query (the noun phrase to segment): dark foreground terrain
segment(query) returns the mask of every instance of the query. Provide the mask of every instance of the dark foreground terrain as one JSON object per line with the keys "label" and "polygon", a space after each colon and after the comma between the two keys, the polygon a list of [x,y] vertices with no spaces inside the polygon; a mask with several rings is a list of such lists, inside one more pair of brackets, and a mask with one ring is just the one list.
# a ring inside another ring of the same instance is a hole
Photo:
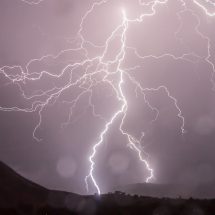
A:
{"label": "dark foreground terrain", "polygon": [[163,198],[161,197],[174,198],[172,199],[177,198],[179,197],[187,199],[191,197],[193,198],[204,199],[214,199],[215,197],[215,182],[209,182],[211,183],[206,183],[180,184],[157,184],[145,183],[133,184],[129,184],[122,186],[118,186],[114,188],[112,188],[112,192],[119,191],[132,195],[142,195],[150,197]]}
{"label": "dark foreground terrain", "polygon": [[99,196],[96,195],[92,196],[82,196],[75,194],[63,192],[49,190],[31,182],[18,175],[11,169],[2,163],[0,161],[0,215],[62,215],[85,214],[118,215],[123,214],[127,215],[131,214],[156,215],[215,215],[215,200],[201,200],[189,199],[185,200],[180,198],[174,199],[164,198],[140,197],[136,195],[127,195],[121,192],[117,191],[116,192]]}

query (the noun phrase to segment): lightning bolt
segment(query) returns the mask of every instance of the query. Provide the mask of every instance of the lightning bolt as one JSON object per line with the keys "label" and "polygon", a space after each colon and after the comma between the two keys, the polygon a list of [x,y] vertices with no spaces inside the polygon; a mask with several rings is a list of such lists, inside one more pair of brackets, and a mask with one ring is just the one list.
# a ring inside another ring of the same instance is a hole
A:
{"label": "lightning bolt", "polygon": [[35,0],[30,1],[26,0],[21,0],[22,2],[30,5],[37,5],[44,1],[45,0],[37,0],[33,1]]}
{"label": "lightning bolt", "polygon": [[[88,180],[91,179],[99,195],[101,192],[99,186],[93,174],[95,165],[94,159],[96,155],[97,149],[104,141],[104,136],[108,133],[109,128],[120,115],[122,115],[122,117],[119,129],[122,135],[126,136],[130,147],[137,152],[140,161],[144,163],[145,166],[149,173],[149,175],[145,180],[148,184],[154,177],[154,172],[147,161],[147,160],[142,157],[142,152],[138,145],[141,145],[140,140],[138,140],[130,134],[123,130],[124,118],[125,120],[126,116],[128,105],[127,99],[123,92],[122,86],[124,82],[124,76],[126,75],[125,71],[121,68],[121,64],[123,61],[125,56],[126,42],[126,33],[128,29],[129,22],[142,22],[143,18],[147,16],[151,16],[155,15],[155,7],[159,4],[164,4],[168,1],[154,1],[152,5],[152,13],[142,14],[138,19],[132,20],[127,18],[125,10],[122,10],[123,20],[122,25],[118,26],[115,31],[112,32],[111,36],[106,43],[106,47],[108,47],[108,43],[118,30],[119,28],[123,28],[121,36],[121,48],[119,52],[114,61],[114,62],[118,62],[117,71],[120,75],[118,86],[116,90],[117,98],[122,104],[121,108],[113,115],[109,122],[105,125],[105,129],[101,133],[98,141],[93,147],[93,151],[89,158],[91,164],[89,173],[85,179],[86,185],[86,189],[89,190]],[[164,88],[170,98],[173,100],[176,107],[179,112],[178,116],[182,119],[182,123],[181,130],[183,134],[185,132],[184,127],[184,118],[180,109],[177,104],[177,100],[172,96],[170,94],[166,86],[162,86],[157,89],[143,89],[140,84],[136,80],[134,81],[129,74],[127,74],[130,79],[135,85],[141,89],[141,92],[154,90],[155,91]],[[144,94],[145,100],[151,109],[157,111],[155,121],[158,115],[158,110],[150,105],[146,99]],[[136,48],[135,51],[136,53]]]}
{"label": "lightning bolt", "polygon": [[[125,8],[121,10],[122,18],[121,22],[110,34],[103,46],[99,46],[89,41],[83,36],[84,24],[90,14],[94,12],[96,8],[110,1],[108,0],[103,0],[99,1],[94,1],[82,17],[76,37],[73,42],[79,47],[62,50],[56,55],[51,54],[30,60],[25,67],[18,65],[6,65],[0,68],[0,73],[8,80],[8,84],[13,84],[17,86],[24,100],[30,103],[29,107],[25,108],[17,106],[7,107],[0,106],[0,111],[34,113],[38,113],[38,122],[33,131],[33,137],[37,142],[42,140],[37,134],[43,119],[43,113],[49,106],[54,105],[59,99],[63,100],[62,103],[70,107],[70,111],[67,121],[62,124],[62,128],[70,123],[74,116],[73,112],[81,98],[88,96],[88,106],[85,108],[91,108],[93,116],[97,118],[105,123],[104,128],[98,136],[98,141],[93,144],[91,152],[88,159],[90,167],[87,176],[85,177],[86,189],[89,190],[90,180],[99,195],[102,191],[96,179],[95,172],[96,162],[95,160],[98,153],[98,149],[104,143],[104,139],[112,125],[118,120],[121,120],[118,128],[121,135],[126,137],[128,146],[137,153],[138,159],[141,161],[149,173],[144,182],[151,182],[155,177],[154,171],[147,158],[149,155],[141,148],[144,132],[139,140],[134,136],[126,131],[124,126],[128,108],[128,100],[124,91],[127,80],[135,86],[135,93],[140,92],[143,97],[146,104],[155,114],[152,124],[156,121],[159,115],[159,110],[151,105],[146,96],[147,92],[151,92],[164,91],[168,97],[173,103],[178,112],[177,116],[181,122],[181,133],[185,134],[185,121],[178,101],[171,93],[166,86],[162,85],[155,88],[145,88],[129,73],[139,67],[129,68],[123,68],[123,63],[128,50],[132,51],[139,60],[148,58],[161,59],[167,56],[175,60],[183,60],[195,63],[187,57],[193,55],[198,58],[203,58],[193,52],[184,53],[182,56],[176,56],[170,53],[166,53],[159,56],[154,55],[144,56],[140,55],[136,47],[128,47],[126,43],[127,39],[127,32],[131,24],[144,22],[144,18],[155,16],[157,7],[168,4],[168,0],[155,0],[147,1],[139,0],[139,7],[150,6],[150,12],[141,13],[137,18],[132,19],[127,16]],[[119,109],[107,120],[104,116],[98,114],[92,100],[93,93],[94,88],[101,84],[107,84],[113,91],[114,96],[120,105]],[[31,65],[51,59],[56,61],[68,53],[75,53],[80,55],[79,59],[72,60],[57,74],[46,71],[38,72],[30,72]],[[186,11],[191,12],[197,19],[198,23],[195,29],[200,36],[207,41],[207,55],[204,59],[212,68],[211,83],[215,86],[213,79],[215,71],[215,67],[211,60],[211,43],[210,38],[206,36],[199,30],[200,24],[200,19],[193,9],[188,8],[186,1],[180,0],[183,9],[176,15],[181,22],[181,14]],[[40,81],[44,76],[55,81],[53,87],[46,90],[41,89],[32,93],[27,93],[25,89],[25,84]],[[114,39],[120,37],[120,47],[112,60],[107,60],[106,56],[111,43]],[[191,0],[192,3],[202,9],[209,18],[215,16],[215,12],[211,13],[201,2],[196,0]],[[90,57],[86,45],[99,49],[104,51],[95,57]],[[64,95],[67,91],[74,89],[79,89],[79,92],[70,99],[65,99]],[[21,0],[23,2],[31,6],[41,4],[44,0],[33,1]],[[67,80],[60,84],[58,82],[67,76]],[[215,5],[212,1],[207,0],[204,2]],[[116,69],[113,72],[110,68],[114,65]],[[180,25],[175,35],[180,31],[181,25]],[[77,69],[82,69],[78,74]],[[147,157],[144,159],[143,153]],[[111,79],[114,76],[116,80]]]}
{"label": "lightning bolt", "polygon": [[[207,56],[203,59],[211,66],[212,70],[212,73],[210,81],[211,81],[213,87],[212,88],[214,91],[215,89],[215,80],[214,82],[215,67],[214,63],[211,60],[212,56],[211,55],[211,39],[207,36],[200,32],[199,28],[201,24],[200,20],[197,14],[192,10],[192,12],[195,16],[198,21],[198,23],[196,27],[196,31],[201,37],[207,41]],[[215,16],[215,12],[212,13],[208,11],[208,10],[200,1],[194,0],[193,1],[194,5],[195,4],[203,10],[207,16],[212,18],[213,17]],[[212,4],[215,10],[215,3],[210,0],[205,0],[204,2],[209,3]]]}
{"label": "lightning bolt", "polygon": [[[145,165],[147,169],[150,173],[150,175],[146,180],[147,182],[151,180],[154,176],[153,175],[153,169],[150,168],[150,166],[146,160],[142,158],[141,151],[135,144],[140,142],[123,130],[123,123],[126,116],[127,109],[128,107],[127,100],[123,92],[122,86],[124,82],[124,77],[125,73],[121,68],[121,64],[124,59],[125,54],[126,32],[128,28],[128,19],[127,19],[125,11],[123,10],[122,12],[123,16],[123,20],[122,25],[117,28],[112,34],[108,41],[113,37],[119,28],[123,28],[121,36],[121,48],[114,62],[117,62],[117,72],[119,72],[119,76],[120,76],[118,84],[118,87],[115,89],[117,94],[117,99],[122,103],[121,107],[112,117],[109,122],[105,125],[105,129],[101,132],[99,139],[99,140],[93,147],[93,153],[90,155],[89,160],[91,164],[90,169],[89,175],[87,175],[85,179],[87,191],[88,189],[88,180],[90,177],[92,181],[97,190],[98,194],[102,193],[98,185],[93,174],[95,164],[94,159],[96,155],[97,149],[103,142],[104,138],[104,137],[108,131],[109,127],[113,124],[117,117],[121,116],[122,114],[122,118],[119,129],[122,134],[126,136],[129,142],[129,145],[138,153],[139,157],[139,158]],[[108,47],[108,43],[107,41],[106,46],[107,47]]]}
{"label": "lightning bolt", "polygon": [[[215,11],[213,12],[209,12],[209,11],[205,5],[204,7],[204,3],[201,2],[203,1],[197,0],[193,0],[193,2],[205,12],[207,16],[211,17],[215,16]],[[214,7],[215,9],[215,2],[214,2],[210,0],[204,0],[203,2],[207,3]]]}

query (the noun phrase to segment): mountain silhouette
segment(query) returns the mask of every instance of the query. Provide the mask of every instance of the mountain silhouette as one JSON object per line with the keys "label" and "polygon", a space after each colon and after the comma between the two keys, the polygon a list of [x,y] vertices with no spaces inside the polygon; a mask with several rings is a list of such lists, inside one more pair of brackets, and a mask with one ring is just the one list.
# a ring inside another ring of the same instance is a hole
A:
{"label": "mountain silhouette", "polygon": [[4,163],[0,162],[0,207],[6,207],[10,206],[11,207],[16,205],[20,202],[32,203],[36,203],[38,204],[42,203],[47,199],[48,191],[48,190],[43,187],[36,184],[26,179],[19,175],[13,170],[4,164]]}
{"label": "mountain silhouette", "polygon": [[194,198],[203,199],[205,198],[210,199],[215,198],[215,185],[214,183],[204,184],[162,184],[140,183],[136,183],[138,184],[130,184],[122,186],[115,187],[113,190],[114,191],[118,190],[126,193],[132,195],[142,195],[151,197],[164,198],[162,197],[175,198],[179,198],[177,197],[186,198]]}
{"label": "mountain silhouette", "polygon": [[173,189],[173,185],[160,186],[162,185],[142,184],[130,185],[120,189],[126,189],[130,192],[139,192],[144,194],[144,196],[132,195],[124,193],[120,191],[116,191],[113,193],[104,194],[99,196],[97,195],[82,196],[77,194],[51,190],[47,189],[28,180],[18,174],[4,163],[0,162],[0,215],[83,215],[135,215],[139,214],[148,215],[210,215],[215,214],[215,200],[201,200],[177,198],[176,199],[147,197],[145,195],[162,195],[171,188]]}
{"label": "mountain silhouette", "polygon": [[6,165],[2,162],[0,162],[0,208],[16,208],[21,205],[30,205],[38,207],[41,207],[45,205],[48,205],[55,208],[65,208],[68,204],[71,208],[73,204],[77,204],[83,198],[76,194],[58,191],[49,190],[41,186],[26,179],[18,174],[12,169]]}

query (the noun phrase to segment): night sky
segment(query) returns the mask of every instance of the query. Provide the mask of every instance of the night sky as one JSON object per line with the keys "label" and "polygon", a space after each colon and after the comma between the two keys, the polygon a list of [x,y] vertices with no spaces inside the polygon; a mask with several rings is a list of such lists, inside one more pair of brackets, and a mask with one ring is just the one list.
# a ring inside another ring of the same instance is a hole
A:
{"label": "night sky", "polygon": [[[95,164],[93,174],[102,192],[108,192],[113,186],[144,182],[150,176],[144,162],[140,161],[136,150],[130,145],[127,137],[119,131],[123,119],[123,131],[131,135],[142,156],[153,170],[154,176],[150,183],[192,184],[215,183],[215,80],[214,76],[215,52],[215,1],[191,0],[155,0],[151,1],[127,0],[45,0],[41,1],[1,0],[0,5],[0,127],[0,159],[23,176],[48,188],[68,191],[86,194],[85,177],[89,174],[90,166],[89,157],[93,151],[93,145],[98,143],[100,135],[115,113],[122,108],[123,102],[119,100],[116,93],[122,88],[127,104],[126,109],[110,125],[94,158]],[[97,190],[89,178],[89,193],[93,193]],[[119,86],[121,72],[123,76],[123,83]],[[138,86],[142,86],[142,92]]]}

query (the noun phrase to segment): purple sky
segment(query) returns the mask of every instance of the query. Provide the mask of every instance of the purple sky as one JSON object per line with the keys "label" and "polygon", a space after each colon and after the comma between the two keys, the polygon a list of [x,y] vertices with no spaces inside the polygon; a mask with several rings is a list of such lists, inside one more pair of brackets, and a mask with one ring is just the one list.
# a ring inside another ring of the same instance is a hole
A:
{"label": "purple sky", "polygon": [[[165,3],[159,3],[154,7],[155,15],[145,17],[140,21],[136,21],[143,14],[152,14],[154,1],[122,0],[44,0],[34,4],[19,0],[0,0],[0,24],[1,28],[0,45],[0,120],[0,159],[28,178],[49,188],[70,191],[86,194],[84,177],[89,174],[90,164],[89,159],[93,145],[99,141],[99,136],[112,116],[122,107],[114,89],[118,87],[120,79],[119,62],[124,75],[122,89],[127,102],[126,115],[121,114],[111,125],[94,159],[96,164],[94,174],[101,190],[105,192],[117,185],[144,182],[149,174],[145,165],[139,160],[137,152],[129,147],[129,141],[120,131],[120,125],[123,118],[123,130],[138,141],[137,147],[142,151],[142,156],[154,171],[153,183],[168,183],[201,184],[215,181],[215,91],[213,91],[215,54],[215,16],[210,16],[215,11],[212,2],[188,0],[185,5],[182,0],[170,0]],[[123,9],[129,24],[123,37],[124,25],[114,33],[111,41],[107,42],[114,30],[123,23]],[[125,40],[124,56],[117,57],[123,45],[122,39]],[[142,92],[132,80],[136,80],[143,89],[156,89]],[[96,191],[91,180],[89,180],[90,193]],[[89,74],[77,84],[72,84],[85,75]],[[101,62],[92,59],[104,55]],[[183,117],[185,133],[181,133],[183,121]],[[107,71],[107,80],[103,81]],[[205,12],[199,5],[204,6]],[[100,71],[94,75],[94,71]]]}

